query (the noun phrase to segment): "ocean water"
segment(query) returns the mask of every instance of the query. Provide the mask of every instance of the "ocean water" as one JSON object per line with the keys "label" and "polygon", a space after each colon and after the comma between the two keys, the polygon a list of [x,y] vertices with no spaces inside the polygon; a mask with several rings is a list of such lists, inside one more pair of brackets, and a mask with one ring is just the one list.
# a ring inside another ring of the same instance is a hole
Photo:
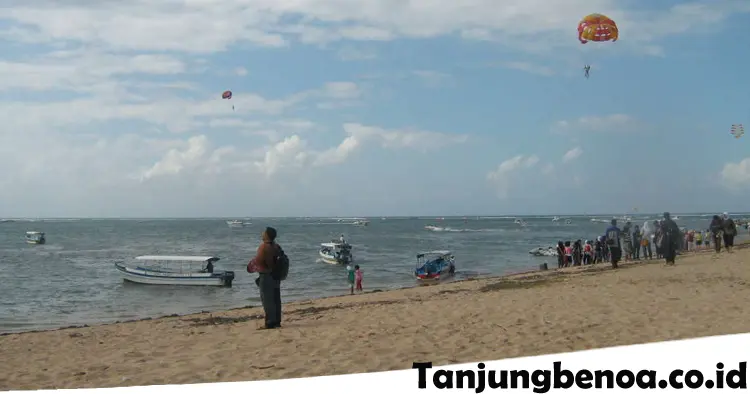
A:
{"label": "ocean water", "polygon": [[[352,226],[351,220],[321,219],[255,219],[245,228],[228,228],[225,219],[145,219],[109,220],[85,219],[0,222],[0,332],[22,331],[214,310],[258,304],[259,299],[253,276],[245,272],[246,263],[255,253],[263,227],[273,225],[279,232],[278,240],[292,260],[289,277],[283,284],[282,297],[287,301],[348,293],[345,268],[322,263],[318,258],[318,245],[344,234],[352,245],[355,261],[364,270],[364,290],[398,288],[416,285],[412,275],[418,251],[449,249],[456,255],[457,279],[478,275],[497,275],[533,269],[545,262],[556,266],[555,257],[534,257],[527,252],[534,247],[553,245],[559,240],[592,239],[605,231],[606,223],[592,222],[590,216],[568,217],[570,223],[552,221],[550,216],[542,217],[518,217],[528,222],[524,228],[508,217],[434,218],[372,218],[368,227]],[[236,277],[232,288],[140,285],[123,281],[113,266],[115,262],[132,260],[136,255],[215,255],[222,259],[216,264],[216,270],[235,270]],[[682,216],[677,224],[690,228],[707,228],[711,215]],[[27,245],[23,239],[25,231],[44,231],[48,237],[46,245]],[[633,216],[633,224],[642,224],[648,215]],[[439,226],[443,231],[429,231],[424,226]],[[613,217],[604,215],[598,218],[609,220]]]}

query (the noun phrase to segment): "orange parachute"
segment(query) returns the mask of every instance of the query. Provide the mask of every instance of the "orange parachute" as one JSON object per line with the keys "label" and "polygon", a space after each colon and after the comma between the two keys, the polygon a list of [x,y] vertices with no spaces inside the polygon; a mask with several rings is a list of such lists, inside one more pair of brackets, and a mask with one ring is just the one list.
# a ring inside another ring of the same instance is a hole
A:
{"label": "orange parachute", "polygon": [[595,13],[586,16],[579,22],[578,29],[578,38],[581,43],[585,44],[589,41],[601,42],[604,41],[617,41],[619,34],[618,28],[614,20],[604,15]]}

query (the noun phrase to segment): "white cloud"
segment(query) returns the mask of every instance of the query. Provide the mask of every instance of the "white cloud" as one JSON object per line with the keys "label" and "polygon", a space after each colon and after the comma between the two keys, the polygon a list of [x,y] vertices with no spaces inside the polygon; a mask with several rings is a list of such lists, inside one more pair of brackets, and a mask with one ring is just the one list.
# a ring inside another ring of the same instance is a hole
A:
{"label": "white cloud", "polygon": [[245,76],[248,74],[248,70],[246,68],[242,67],[238,67],[234,69],[234,74],[238,76]]}
{"label": "white cloud", "polygon": [[552,132],[557,133],[563,133],[575,131],[598,132],[623,132],[638,131],[639,127],[634,118],[624,114],[613,114],[604,116],[584,116],[572,121],[566,120],[562,120],[555,123],[552,127]]}
{"label": "white cloud", "polygon": [[438,87],[446,85],[452,81],[452,76],[449,74],[437,71],[431,70],[416,70],[411,73],[420,79],[426,86],[433,87]]}
{"label": "white cloud", "polygon": [[347,61],[359,61],[372,60],[377,58],[377,54],[373,51],[363,49],[354,47],[344,47],[337,52],[338,56],[340,60]]}
{"label": "white cloud", "polygon": [[[613,0],[572,0],[568,1],[510,0],[496,13],[496,3],[491,0],[476,0],[470,4],[423,1],[399,2],[388,0],[365,0],[354,2],[335,0],[305,0],[290,2],[263,0],[229,2],[217,0],[205,0],[178,3],[170,0],[154,0],[147,2],[107,2],[94,5],[87,3],[65,3],[39,0],[16,7],[0,9],[0,17],[20,23],[3,31],[4,36],[36,42],[59,40],[77,41],[92,46],[104,46],[119,50],[175,51],[199,53],[223,51],[237,43],[246,42],[261,46],[278,47],[295,38],[303,42],[317,44],[339,40],[380,41],[401,37],[426,38],[456,33],[467,39],[494,40],[519,46],[531,46],[546,43],[572,46],[575,40],[564,39],[580,17],[594,10],[601,10],[616,19],[633,40],[640,44],[699,27],[715,25],[733,13],[747,12],[747,4],[732,1],[684,3],[667,10],[624,11]],[[557,42],[549,38],[560,37]]]}
{"label": "white cloud", "polygon": [[566,163],[575,160],[580,157],[583,152],[582,148],[578,147],[575,147],[564,154],[562,159],[563,163]]}
{"label": "white cloud", "polygon": [[750,158],[746,158],[737,163],[726,163],[720,173],[720,179],[724,186],[730,189],[741,189],[750,186]]}
{"label": "white cloud", "polygon": [[498,166],[496,170],[492,171],[487,174],[487,178],[496,188],[498,197],[503,198],[508,197],[513,181],[518,172],[535,167],[539,162],[538,156],[534,155],[528,156],[518,155],[510,159],[505,160]]}

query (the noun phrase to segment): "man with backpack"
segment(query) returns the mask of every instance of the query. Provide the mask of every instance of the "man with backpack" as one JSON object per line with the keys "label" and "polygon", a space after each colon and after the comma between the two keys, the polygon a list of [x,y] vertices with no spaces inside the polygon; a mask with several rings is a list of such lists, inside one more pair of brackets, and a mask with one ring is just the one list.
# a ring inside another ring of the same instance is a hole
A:
{"label": "man with backpack", "polygon": [[256,256],[248,265],[248,272],[258,272],[259,276],[256,282],[259,288],[261,300],[265,314],[265,324],[258,329],[273,329],[281,327],[282,306],[280,289],[281,281],[286,279],[288,273],[289,261],[283,250],[275,241],[277,234],[276,230],[271,227],[267,227],[261,235],[263,241],[257,250]]}

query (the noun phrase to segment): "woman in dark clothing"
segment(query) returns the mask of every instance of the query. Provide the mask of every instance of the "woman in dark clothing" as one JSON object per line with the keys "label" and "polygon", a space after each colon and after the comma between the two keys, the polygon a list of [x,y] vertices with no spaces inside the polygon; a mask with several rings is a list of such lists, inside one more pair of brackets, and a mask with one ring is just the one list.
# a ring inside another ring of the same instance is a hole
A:
{"label": "woman in dark clothing", "polygon": [[633,260],[640,260],[640,254],[642,235],[639,226],[635,224],[634,229],[632,236],[632,240]]}
{"label": "woman in dark clothing", "polygon": [[734,237],[737,235],[737,228],[735,222],[729,217],[727,213],[724,213],[723,218],[723,236],[724,246],[730,254],[733,250]]}
{"label": "woman in dark clothing", "polygon": [[722,219],[718,215],[714,215],[710,224],[709,228],[716,253],[720,253],[721,249],[721,245],[723,229],[724,225]]}

